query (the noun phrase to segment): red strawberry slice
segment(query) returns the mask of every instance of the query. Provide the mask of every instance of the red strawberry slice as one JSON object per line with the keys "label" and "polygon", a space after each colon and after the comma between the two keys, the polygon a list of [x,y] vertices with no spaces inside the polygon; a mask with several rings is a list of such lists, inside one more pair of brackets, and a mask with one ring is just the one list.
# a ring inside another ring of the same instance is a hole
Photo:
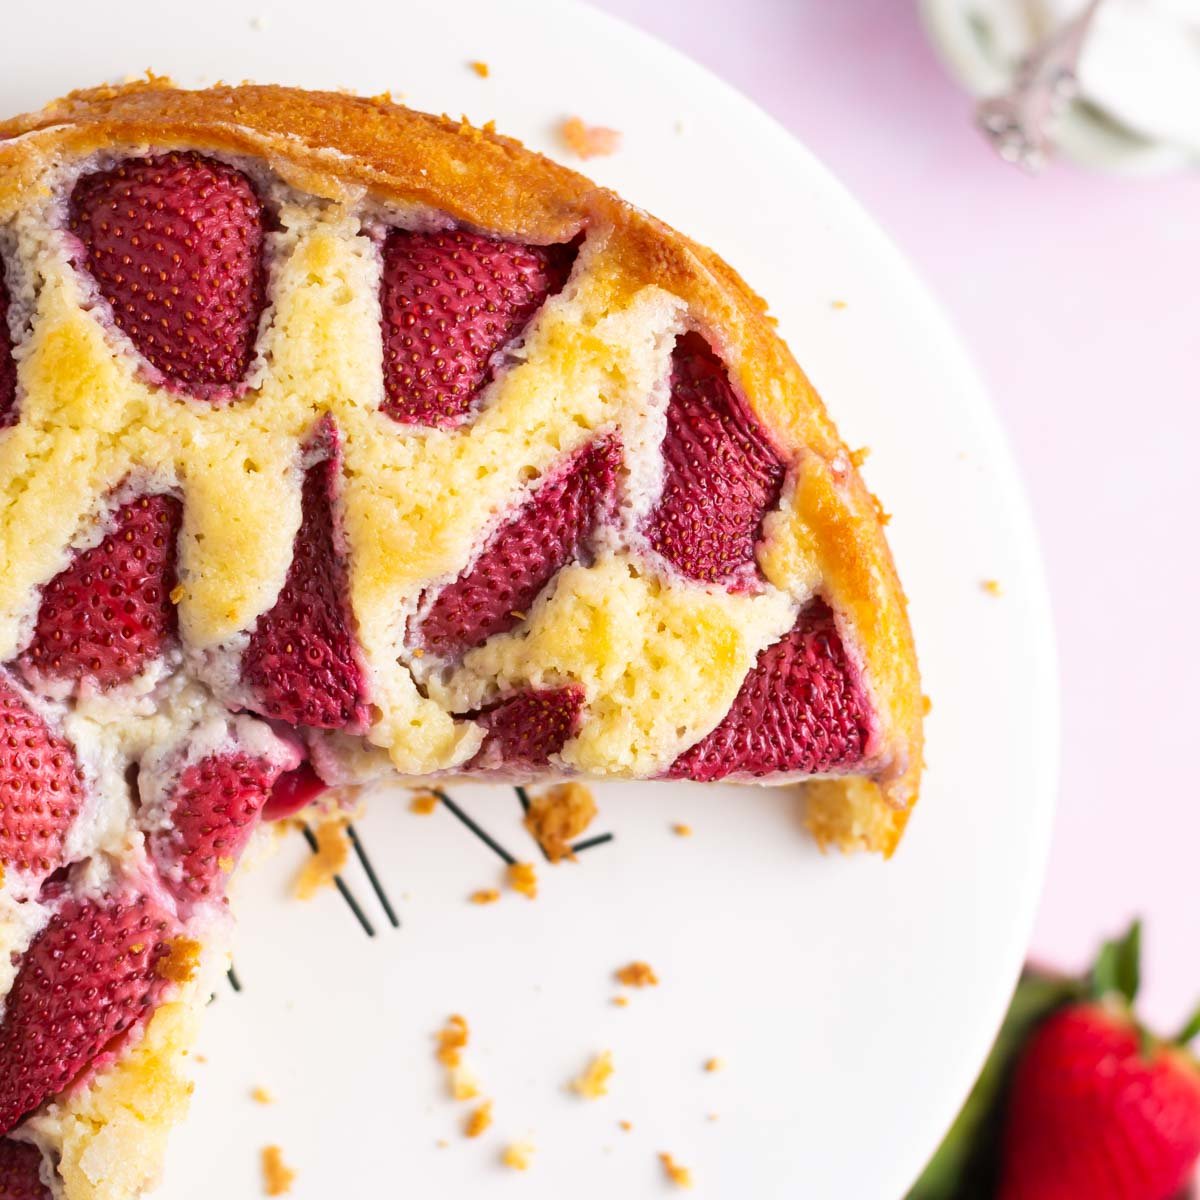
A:
{"label": "red strawberry slice", "polygon": [[271,793],[262,811],[263,819],[269,821],[280,820],[295,815],[328,789],[326,784],[317,774],[310,763],[305,761],[298,768],[281,774],[272,786]]}
{"label": "red strawberry slice", "polygon": [[65,839],[83,804],[84,792],[79,767],[71,746],[51,729],[26,703],[15,687],[0,675],[0,867],[36,877],[46,876],[64,864]]}
{"label": "red strawberry slice", "polygon": [[474,565],[439,592],[418,630],[425,649],[444,657],[456,657],[493,635],[514,628],[546,584],[563,567],[580,556],[611,505],[616,475],[621,459],[619,442],[613,436],[592,443],[541,486],[493,535]]}
{"label": "red strawberry slice", "polygon": [[520,335],[547,298],[563,289],[577,253],[574,245],[536,246],[498,240],[462,230],[422,233],[392,229],[384,244],[381,297],[385,390],[384,412],[401,423],[445,427],[459,423],[492,375],[495,355]]}
{"label": "red strawberry slice", "polygon": [[130,159],[113,168],[82,177],[75,187],[70,202],[70,229],[83,241],[87,266],[112,310],[114,320],[143,356],[173,385],[206,399],[219,399],[244,378],[250,363],[265,302],[264,208],[247,176],[220,162],[192,153],[171,153],[148,158]]}
{"label": "red strawberry slice", "polygon": [[0,429],[10,426],[17,421],[16,402],[17,374],[15,361],[13,357],[13,344],[8,319],[10,299],[3,275],[0,269]]}
{"label": "red strawberry slice", "polygon": [[1174,1046],[1143,1050],[1136,1025],[1128,1016],[1102,1003],[1069,1005],[1042,1023],[1023,1051],[1012,1082],[1003,1141],[1000,1200],[1165,1200],[1183,1189],[1200,1152],[1200,1071],[1184,1051]]}
{"label": "red strawberry slice", "polygon": [[571,685],[560,689],[527,691],[506,699],[474,715],[476,720],[486,731],[485,740],[469,767],[476,770],[531,769],[545,766],[579,730],[585,694],[581,686]]}
{"label": "red strawberry slice", "polygon": [[667,777],[708,782],[735,775],[759,777],[779,772],[818,773],[851,766],[863,758],[871,737],[872,721],[868,703],[856,681],[835,626],[833,613],[822,600],[814,600],[805,608],[791,632],[760,653],[728,713],[717,728],[684,753],[670,767]]}
{"label": "red strawberry slice", "polygon": [[182,517],[182,504],[170,495],[141,496],[120,508],[112,517],[113,529],[99,545],[84,551],[44,588],[33,640],[21,658],[23,668],[31,674],[60,679],[91,679],[104,688],[131,679],[161,654],[177,632],[177,614],[170,597],[176,582],[176,545]]}
{"label": "red strawberry slice", "polygon": [[764,514],[778,502],[786,468],[748,408],[732,389],[726,369],[699,334],[689,333],[680,338],[673,353],[670,403],[663,446],[664,474],[663,492],[644,529],[652,547],[685,576],[699,581],[745,587],[757,577],[754,552]]}
{"label": "red strawberry slice", "polygon": [[183,902],[194,903],[223,896],[225,884],[245,848],[282,766],[244,751],[209,756],[183,769],[163,812],[153,811],[155,828],[149,839],[150,851],[171,891]]}
{"label": "red strawberry slice", "polygon": [[155,969],[170,950],[168,941],[176,930],[171,918],[146,897],[129,895],[86,900],[68,899],[32,943],[23,960],[7,1000],[0,1032],[0,1133],[6,1133],[47,1098],[64,1090],[107,1047],[148,1015],[167,985]]}
{"label": "red strawberry slice", "polygon": [[347,605],[346,569],[339,550],[333,507],[339,468],[335,431],[326,425],[317,436],[329,445],[328,456],[307,469],[303,484],[301,525],[294,540],[293,558],[285,584],[273,608],[260,617],[243,657],[243,679],[253,691],[255,711],[299,725],[331,729],[364,728],[369,724],[365,675],[358,658]]}
{"label": "red strawberry slice", "polygon": [[52,1200],[52,1193],[42,1182],[40,1172],[43,1156],[35,1146],[3,1138],[0,1142],[0,1200]]}

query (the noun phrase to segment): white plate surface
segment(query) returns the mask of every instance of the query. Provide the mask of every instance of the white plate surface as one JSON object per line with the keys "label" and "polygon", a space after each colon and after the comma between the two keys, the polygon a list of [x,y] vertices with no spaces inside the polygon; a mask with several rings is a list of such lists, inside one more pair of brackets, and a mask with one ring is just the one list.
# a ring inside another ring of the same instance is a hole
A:
{"label": "white plate surface", "polygon": [[[997,423],[954,336],[904,262],[854,202],[786,132],[733,91],[671,50],[591,10],[548,0],[406,0],[369,6],[299,0],[154,6],[62,0],[6,13],[7,62],[0,80],[0,112],[27,110],[68,89],[151,67],[188,83],[239,78],[401,93],[414,106],[484,119],[552,153],[554,123],[569,112],[625,131],[621,154],[589,164],[593,175],[722,252],[762,292],[851,444],[872,447],[865,475],[895,515],[890,537],[910,595],[931,713],[925,795],[894,861],[824,859],[804,837],[787,795],[669,785],[601,788],[601,827],[618,836],[576,865],[542,871],[543,897],[475,907],[466,895],[498,881],[496,860],[446,813],[411,816],[401,795],[379,797],[361,827],[405,924],[370,943],[332,891],[306,906],[286,899],[289,879],[306,852],[297,838],[245,884],[237,962],[246,990],[222,993],[209,1013],[192,1122],[176,1139],[162,1200],[246,1200],[261,1195],[257,1151],[275,1141],[298,1172],[294,1200],[351,1196],[651,1197],[665,1192],[656,1153],[666,1149],[694,1170],[697,1196],[893,1199],[905,1190],[963,1097],[1003,1009],[1029,933],[1048,842],[1056,773],[1056,692],[1048,608],[1029,516]],[[469,1056],[495,1106],[495,1127],[476,1142],[461,1137],[463,1107],[448,1100],[430,1036],[451,1011],[466,1014],[474,1031]],[[529,856],[511,792],[468,787],[455,794],[510,848]],[[564,1088],[595,1051],[614,1052],[611,1095],[588,1104]],[[613,969],[635,957],[650,961],[663,983],[614,1007]],[[505,1143],[527,1137],[538,1147],[533,1169],[521,1176],[498,1165]],[[279,1097],[270,1108],[249,1101],[254,1084]],[[491,63],[487,81],[467,70],[469,58]],[[1004,585],[998,600],[979,586],[993,577]],[[690,840],[672,835],[675,820],[695,828]],[[701,1070],[711,1055],[725,1060],[720,1074]]]}

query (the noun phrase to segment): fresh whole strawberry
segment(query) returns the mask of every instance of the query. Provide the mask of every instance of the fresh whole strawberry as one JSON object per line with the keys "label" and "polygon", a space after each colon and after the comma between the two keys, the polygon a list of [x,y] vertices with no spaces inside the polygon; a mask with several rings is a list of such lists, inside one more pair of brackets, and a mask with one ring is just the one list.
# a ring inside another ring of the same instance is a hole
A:
{"label": "fresh whole strawberry", "polygon": [[452,658],[519,624],[535,598],[559,570],[584,552],[612,504],[616,475],[620,462],[620,447],[616,437],[605,437],[589,445],[549,478],[495,532],[473,565],[436,595],[417,632],[424,649],[440,657]]}
{"label": "fresh whole strawberry", "polygon": [[52,1200],[51,1192],[41,1180],[42,1155],[35,1146],[0,1137],[0,1200]]}
{"label": "fresh whole strawberry", "polygon": [[326,424],[316,440],[327,444],[328,455],[308,468],[304,476],[301,525],[294,540],[292,562],[282,590],[273,608],[260,617],[243,656],[242,677],[253,693],[255,711],[297,725],[331,729],[364,729],[369,723],[365,675],[358,656],[348,608],[346,570],[339,548],[333,506],[339,469],[335,432]]}
{"label": "fresh whole strawberry", "polygon": [[0,674],[0,869],[40,879],[63,865],[65,840],[84,802],[84,787],[74,749],[35,712],[8,678]]}
{"label": "fresh whole strawberry", "polygon": [[0,429],[10,426],[17,421],[16,402],[17,375],[15,362],[13,356],[13,344],[8,320],[10,299],[1,268],[0,270]]}
{"label": "fresh whole strawberry", "polygon": [[491,378],[497,354],[520,335],[546,300],[564,287],[575,256],[574,246],[534,246],[498,240],[462,230],[418,233],[393,228],[384,244],[381,298],[385,391],[383,411],[399,422],[427,426],[451,426],[463,420],[477,394]]}
{"label": "fresh whole strawberry", "polygon": [[143,813],[152,813],[154,828],[149,837],[150,850],[169,889],[185,904],[222,898],[227,881],[251,836],[282,766],[244,751],[207,756],[183,769],[160,812],[157,805],[143,806]]}
{"label": "fresh whole strawberry", "polygon": [[687,578],[745,588],[756,580],[755,549],[764,515],[777,503],[786,469],[748,408],[732,389],[726,369],[699,334],[689,333],[678,340],[672,359],[671,392],[663,447],[664,479],[662,494],[644,529],[651,546]]}
{"label": "fresh whole strawberry", "polygon": [[872,720],[868,703],[848,660],[830,608],[820,599],[809,602],[791,631],[759,654],[756,664],[748,674],[729,712],[715,729],[679,757],[667,771],[670,778],[709,782],[733,775],[754,777],[781,772],[818,773],[852,766],[863,758],[871,738]]}
{"label": "fresh whole strawberry", "polygon": [[1131,1008],[1138,982],[1136,962],[1138,936],[1136,927],[1129,938],[1106,948],[1093,977],[1093,999],[1069,1003],[1043,1021],[1022,1050],[1011,1084],[1001,1144],[998,1200],[1170,1200],[1184,1187],[1200,1154],[1200,1068],[1184,1047],[1200,1027],[1200,1021],[1192,1021],[1174,1042],[1159,1042],[1138,1025]]}
{"label": "fresh whole strawberry", "polygon": [[143,356],[171,385],[204,399],[220,399],[243,380],[252,359],[260,318],[265,306],[264,208],[247,176],[227,165],[194,153],[173,153],[127,160],[110,169],[83,176],[74,188],[70,204],[70,227],[83,243],[87,267],[112,311],[114,321]]}
{"label": "fresh whole strawberry", "polygon": [[106,1049],[146,1018],[167,986],[156,968],[170,952],[169,942],[175,931],[174,921],[145,896],[124,895],[90,899],[67,899],[27,949],[7,999],[0,1030],[0,1133],[8,1132],[43,1101],[67,1088]]}
{"label": "fresh whole strawberry", "polygon": [[88,678],[103,688],[124,682],[139,674],[176,637],[177,615],[170,596],[176,582],[176,546],[183,510],[175,496],[142,496],[122,506],[112,517],[112,531],[96,546],[78,553],[70,565],[44,587],[32,641],[21,657],[22,668],[33,677],[78,680]]}
{"label": "fresh whole strawberry", "polygon": [[579,731],[581,711],[585,696],[582,687],[574,685],[558,689],[529,691],[507,698],[477,714],[475,719],[486,731],[485,739],[478,753],[469,765],[472,770],[508,770],[517,772],[547,766],[552,755],[561,751],[564,744]]}

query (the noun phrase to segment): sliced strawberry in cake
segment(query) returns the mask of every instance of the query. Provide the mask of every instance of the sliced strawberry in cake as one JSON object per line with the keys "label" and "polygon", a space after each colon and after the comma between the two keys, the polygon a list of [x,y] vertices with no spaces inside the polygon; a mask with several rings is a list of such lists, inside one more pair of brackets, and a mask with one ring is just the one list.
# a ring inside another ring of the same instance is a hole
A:
{"label": "sliced strawberry in cake", "polygon": [[0,1199],[5,1200],[52,1200],[52,1194],[41,1178],[42,1155],[35,1146],[5,1138],[0,1138]]}
{"label": "sliced strawberry in cake", "polygon": [[10,871],[35,881],[64,866],[65,843],[69,833],[84,804],[85,793],[82,773],[72,746],[46,722],[12,680],[0,672],[0,884]]}
{"label": "sliced strawberry in cake", "polygon": [[186,908],[199,902],[220,900],[280,775],[299,766],[300,753],[294,745],[279,739],[259,723],[244,717],[232,722],[213,721],[189,733],[180,746],[154,749],[142,762],[138,782],[141,804],[138,814],[139,826],[147,833],[149,852],[168,890]]}
{"label": "sliced strawberry in cake", "polygon": [[381,297],[385,394],[383,411],[400,423],[428,426],[451,426],[460,423],[495,370],[498,355],[521,334],[548,298],[560,292],[567,280],[576,254],[574,245],[538,246],[496,239],[463,230],[424,233],[392,229],[384,243]]}
{"label": "sliced strawberry in cake", "polygon": [[563,567],[586,552],[597,529],[611,511],[621,457],[620,444],[615,435],[598,439],[558,469],[494,532],[473,564],[458,577],[435,594],[419,617],[415,636],[425,651],[450,659],[519,624],[542,589]]}
{"label": "sliced strawberry in cake", "polygon": [[13,344],[9,321],[10,298],[2,267],[0,267],[0,430],[15,423],[17,419],[16,405],[17,377],[16,365],[13,356]]}
{"label": "sliced strawberry in cake", "polygon": [[700,335],[690,332],[679,339],[672,355],[670,399],[662,451],[664,474],[662,494],[643,530],[651,546],[680,573],[699,582],[746,588],[756,579],[755,550],[764,516],[778,502],[786,469],[761,426],[732,386],[726,368]]}
{"label": "sliced strawberry in cake", "polygon": [[340,463],[336,430],[325,422],[309,451],[318,458],[304,470],[301,524],[293,542],[293,557],[285,583],[274,606],[259,618],[243,656],[242,674],[254,711],[301,726],[328,729],[363,729],[368,725],[367,682],[353,630],[348,599],[346,564],[335,512]]}
{"label": "sliced strawberry in cake", "polygon": [[175,919],[146,894],[122,889],[110,895],[64,899],[25,953],[0,1018],[0,1133],[6,1133],[45,1100],[66,1088],[104,1051],[146,1019],[169,985],[158,969],[170,952],[172,939],[179,933]]}
{"label": "sliced strawberry in cake", "polygon": [[473,770],[509,772],[515,774],[545,768],[569,740],[579,732],[585,694],[581,686],[572,685],[557,689],[531,690],[508,697],[474,715],[475,720],[486,731],[484,743],[468,767]]}
{"label": "sliced strawberry in cake", "polygon": [[147,158],[128,159],[110,169],[83,176],[76,185],[70,200],[69,227],[83,244],[85,265],[111,309],[113,321],[170,386],[202,398],[221,399],[243,380],[252,361],[260,320],[265,307],[266,275],[263,260],[265,209],[248,177],[218,160],[193,153],[171,153]]}
{"label": "sliced strawberry in cake", "polygon": [[30,677],[51,680],[89,680],[102,688],[123,683],[139,674],[176,641],[177,619],[171,593],[176,584],[176,547],[182,516],[181,501],[170,495],[140,496],[116,509],[107,522],[111,529],[98,545],[76,553],[70,565],[44,587],[32,640],[20,660],[23,668]]}
{"label": "sliced strawberry in cake", "polygon": [[831,609],[820,599],[808,603],[790,633],[760,653],[727,715],[713,731],[679,757],[667,772],[671,778],[710,782],[731,777],[750,778],[793,773],[800,776],[851,769],[870,754],[873,724],[869,703],[841,641]]}

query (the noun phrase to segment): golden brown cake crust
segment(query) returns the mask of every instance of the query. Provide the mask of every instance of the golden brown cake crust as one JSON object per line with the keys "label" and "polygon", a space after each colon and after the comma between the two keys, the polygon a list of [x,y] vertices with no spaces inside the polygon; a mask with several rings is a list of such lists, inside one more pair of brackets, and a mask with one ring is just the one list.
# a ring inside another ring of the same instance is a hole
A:
{"label": "golden brown cake crust", "polygon": [[[487,130],[406,109],[385,97],[368,98],[267,86],[217,87],[201,91],[180,90],[164,79],[151,77],[142,82],[75,92],[37,112],[0,124],[0,220],[12,214],[40,183],[51,161],[122,147],[185,148],[262,158],[289,183],[308,192],[340,199],[361,190],[388,204],[433,208],[481,230],[538,243],[561,242],[592,225],[606,229],[607,284],[616,298],[653,282],[687,302],[690,320],[713,342],[746,399],[783,448],[798,459],[792,556],[814,561],[832,605],[852,626],[890,742],[902,750],[894,770],[879,781],[880,810],[866,844],[888,854],[895,848],[914,800],[922,765],[922,700],[906,605],[885,539],[877,505],[856,472],[819,398],[773,327],[764,303],[721,258],[576,173]],[[842,841],[844,832],[830,826],[826,804],[820,833],[825,840]]]}

